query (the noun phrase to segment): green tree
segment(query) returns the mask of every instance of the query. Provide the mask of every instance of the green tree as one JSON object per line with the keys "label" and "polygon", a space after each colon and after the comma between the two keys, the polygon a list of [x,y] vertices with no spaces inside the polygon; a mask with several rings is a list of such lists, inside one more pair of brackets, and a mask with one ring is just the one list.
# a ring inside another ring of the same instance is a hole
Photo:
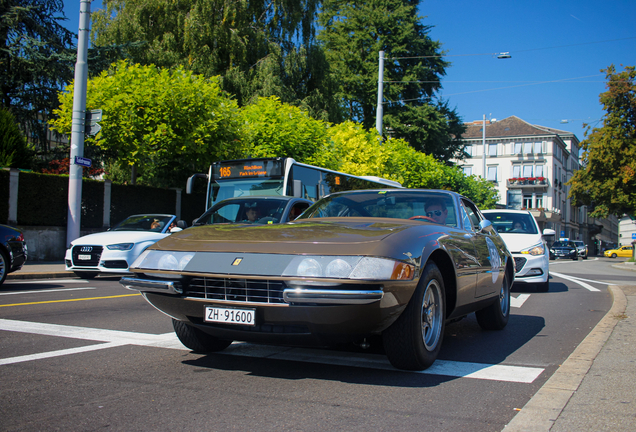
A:
{"label": "green tree", "polygon": [[33,150],[27,145],[26,140],[15,121],[13,115],[6,109],[0,108],[0,167],[22,168],[27,169],[32,168],[33,156]]}
{"label": "green tree", "polygon": [[208,77],[220,75],[223,89],[234,95],[240,106],[244,105],[258,97],[277,96],[284,102],[292,103],[309,109],[312,116],[334,120],[339,120],[338,105],[330,92],[334,88],[322,50],[315,40],[315,15],[319,2],[315,0],[234,1],[228,0],[103,0],[105,9],[94,13],[93,40],[98,47],[129,45],[126,52],[132,62],[163,67],[182,66],[186,69]]}
{"label": "green tree", "polygon": [[242,125],[242,137],[244,144],[245,156],[258,157],[291,157],[297,160],[312,164],[317,162],[318,153],[322,150],[323,143],[327,140],[327,123],[310,117],[306,111],[292,105],[281,103],[279,99],[275,97],[261,98],[241,110]]}
{"label": "green tree", "polygon": [[338,96],[344,106],[347,118],[361,122],[367,130],[375,126],[378,82],[378,51],[385,51],[384,76],[384,93],[385,131],[392,137],[406,139],[414,148],[446,161],[452,157],[463,158],[463,144],[460,138],[464,130],[457,113],[444,102],[436,99],[435,94],[441,87],[440,79],[449,63],[442,59],[441,44],[428,36],[431,26],[422,24],[422,19],[417,13],[420,0],[370,0],[359,2],[343,2],[335,0],[325,0],[319,18],[319,23],[323,29],[317,37],[323,42],[331,69],[340,87]]}
{"label": "green tree", "polygon": [[608,90],[600,95],[600,101],[606,113],[603,117],[603,126],[599,128],[588,127],[585,140],[580,144],[584,151],[582,161],[583,168],[575,172],[568,184],[571,186],[569,196],[579,204],[583,204],[593,207],[590,216],[604,218],[610,215],[636,214],[636,72],[634,66],[627,66],[623,72],[616,72],[616,68],[612,65],[605,69]]}
{"label": "green tree", "polygon": [[65,19],[62,12],[63,0],[0,0],[0,105],[11,110],[23,130],[28,131],[28,136],[40,149],[48,150],[45,124],[58,104],[57,94],[73,77],[74,52],[71,48],[73,35],[59,23]]}
{"label": "green tree", "polygon": [[[151,66],[130,65],[122,61],[113,65],[111,69],[88,81],[87,88],[87,109],[103,109],[102,130],[94,138],[87,138],[86,144],[99,147],[112,167],[111,172],[128,172],[133,167],[132,182],[137,172],[139,184],[164,187],[183,187],[186,178],[194,172],[205,171],[212,161],[239,157],[244,153],[239,139],[238,108],[235,102],[222,92],[215,78],[207,79],[180,68],[171,71]],[[60,95],[61,107],[55,112],[59,117],[52,122],[52,127],[60,133],[69,134],[72,126],[73,88],[72,84]]]}

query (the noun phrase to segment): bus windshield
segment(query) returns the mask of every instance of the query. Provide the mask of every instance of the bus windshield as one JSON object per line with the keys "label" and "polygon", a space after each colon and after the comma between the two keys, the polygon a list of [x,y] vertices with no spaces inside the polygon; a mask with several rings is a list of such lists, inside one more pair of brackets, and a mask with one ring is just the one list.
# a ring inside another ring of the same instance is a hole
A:
{"label": "bus windshield", "polygon": [[225,199],[229,198],[245,196],[280,196],[284,195],[283,190],[283,179],[253,178],[249,179],[217,180],[211,183],[210,200],[210,206]]}

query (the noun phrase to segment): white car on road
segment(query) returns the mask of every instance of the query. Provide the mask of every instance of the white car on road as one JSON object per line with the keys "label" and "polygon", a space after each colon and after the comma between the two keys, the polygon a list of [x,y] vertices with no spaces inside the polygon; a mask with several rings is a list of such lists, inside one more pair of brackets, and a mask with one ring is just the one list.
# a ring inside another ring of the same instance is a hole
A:
{"label": "white car on road", "polygon": [[66,270],[72,271],[81,278],[90,279],[101,273],[123,273],[128,272],[128,268],[145,249],[159,240],[170,235],[170,231],[180,230],[185,227],[185,222],[176,220],[176,215],[166,214],[143,214],[131,216],[112,228],[105,232],[87,235],[74,240],[66,251],[65,258]]}
{"label": "white car on road", "polygon": [[487,219],[491,221],[506,244],[514,259],[516,268],[515,284],[524,283],[535,285],[538,291],[547,292],[549,288],[549,251],[543,236],[555,236],[555,230],[545,229],[542,234],[533,215],[528,210],[485,210],[481,211]]}

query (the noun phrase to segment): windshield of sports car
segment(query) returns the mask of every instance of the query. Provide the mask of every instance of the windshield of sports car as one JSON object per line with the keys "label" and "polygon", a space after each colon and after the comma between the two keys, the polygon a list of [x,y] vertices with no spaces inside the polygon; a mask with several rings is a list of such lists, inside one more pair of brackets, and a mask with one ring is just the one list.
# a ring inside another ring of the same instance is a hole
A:
{"label": "windshield of sports car", "polygon": [[151,214],[147,215],[139,215],[131,216],[121,222],[109,230],[112,231],[147,231],[160,232],[164,231],[164,228],[168,227],[175,217],[171,215],[166,215]]}
{"label": "windshield of sports car", "polygon": [[280,222],[282,216],[288,201],[280,199],[260,199],[262,200],[246,198],[239,200],[226,200],[219,203],[208,210],[196,221],[196,225],[228,223],[271,224]]}
{"label": "windshield of sports car", "polygon": [[488,212],[483,214],[487,219],[491,221],[497,232],[501,234],[505,233],[516,234],[537,234],[538,230],[534,219],[532,215],[528,213],[493,212]]}
{"label": "windshield of sports car", "polygon": [[425,222],[431,222],[456,227],[457,221],[456,212],[451,195],[437,192],[418,191],[380,190],[371,191],[354,191],[335,194],[322,198],[302,214],[300,218],[351,217],[369,217],[407,219],[416,219]]}

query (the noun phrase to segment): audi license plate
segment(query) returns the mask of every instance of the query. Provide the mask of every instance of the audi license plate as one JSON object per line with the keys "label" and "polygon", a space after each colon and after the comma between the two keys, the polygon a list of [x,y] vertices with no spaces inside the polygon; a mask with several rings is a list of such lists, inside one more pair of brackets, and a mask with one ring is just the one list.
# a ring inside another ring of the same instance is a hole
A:
{"label": "audi license plate", "polygon": [[78,254],[78,259],[81,260],[91,260],[91,258],[92,258],[90,254],[80,254],[79,256]]}
{"label": "audi license plate", "polygon": [[205,321],[210,322],[225,323],[247,325],[255,325],[255,309],[239,309],[233,308],[211,307],[209,306],[205,308]]}

